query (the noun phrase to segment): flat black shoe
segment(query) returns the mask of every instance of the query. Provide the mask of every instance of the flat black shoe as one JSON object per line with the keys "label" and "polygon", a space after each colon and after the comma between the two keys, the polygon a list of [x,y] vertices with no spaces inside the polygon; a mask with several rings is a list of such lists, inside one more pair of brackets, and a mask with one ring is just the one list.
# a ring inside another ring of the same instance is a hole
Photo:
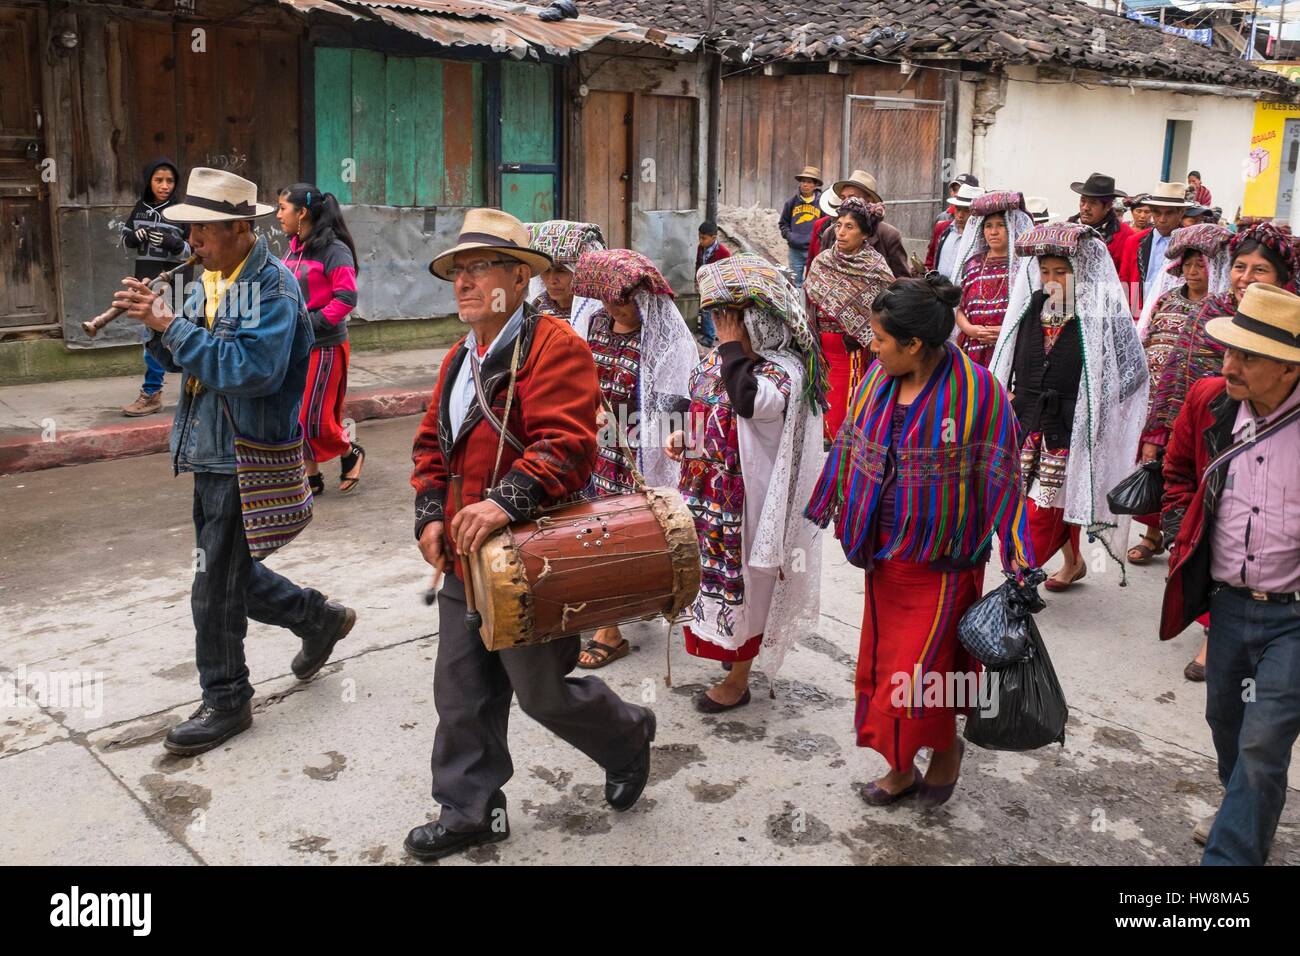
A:
{"label": "flat black shoe", "polygon": [[651,744],[656,734],[656,719],[653,711],[647,708],[649,727],[647,738],[641,753],[631,766],[620,772],[607,771],[605,798],[608,805],[616,811],[625,811],[635,804],[640,797],[647,783],[650,769]]}
{"label": "flat black shoe", "polygon": [[323,494],[325,490],[324,476],[318,473],[316,474],[309,474],[307,477],[309,486],[312,492],[313,496],[318,496]]}
{"label": "flat black shoe", "polygon": [[308,680],[318,672],[328,660],[335,645],[349,633],[356,621],[356,614],[354,610],[334,602],[327,602],[326,607],[330,622],[320,635],[303,639],[303,644],[301,649],[291,662],[291,670],[299,680]]}
{"label": "flat black shoe", "polygon": [[252,722],[252,701],[232,710],[218,711],[204,703],[192,714],[191,718],[175,726],[167,735],[164,741],[164,748],[170,753],[178,755],[195,755],[211,750],[249,728]]}

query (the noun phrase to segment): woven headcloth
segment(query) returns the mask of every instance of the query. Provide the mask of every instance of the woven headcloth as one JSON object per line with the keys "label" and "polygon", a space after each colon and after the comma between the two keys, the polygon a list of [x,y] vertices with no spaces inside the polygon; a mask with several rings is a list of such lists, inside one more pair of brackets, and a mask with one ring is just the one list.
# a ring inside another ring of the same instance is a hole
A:
{"label": "woven headcloth", "polygon": [[825,396],[829,388],[829,368],[817,335],[809,323],[799,293],[771,263],[755,254],[737,254],[702,267],[697,271],[696,281],[701,310],[730,307],[744,310],[755,309],[783,323],[789,330],[792,348],[799,353],[805,368],[805,398],[811,406],[824,410],[828,407]]}
{"label": "woven headcloth", "polygon": [[673,295],[673,291],[652,261],[642,254],[625,249],[585,252],[578,260],[573,286],[573,295],[617,303],[629,303],[637,292],[644,291],[654,295]]}
{"label": "woven headcloth", "polygon": [[1235,257],[1240,246],[1247,240],[1254,240],[1274,254],[1286,267],[1290,274],[1289,278],[1295,278],[1297,271],[1297,256],[1291,237],[1272,224],[1266,222],[1253,225],[1237,233],[1231,240],[1228,247],[1230,259]]}
{"label": "woven headcloth", "polygon": [[596,224],[559,220],[527,224],[530,248],[548,254],[558,264],[574,266],[584,252],[603,250],[606,246],[600,227]]}
{"label": "woven headcloth", "polygon": [[1023,193],[1003,190],[986,193],[973,200],[970,206],[970,212],[972,216],[987,216],[999,213],[1004,213],[1012,209],[1025,210],[1025,203]]}
{"label": "woven headcloth", "polygon": [[1018,256],[1060,256],[1068,258],[1074,257],[1084,237],[1098,234],[1090,227],[1082,224],[1065,222],[1037,225],[1017,239],[1015,250]]}
{"label": "woven headcloth", "polygon": [[1182,275],[1182,259],[1188,251],[1198,251],[1209,259],[1217,257],[1231,240],[1232,235],[1227,228],[1216,224],[1203,223],[1177,229],[1172,234],[1164,256],[1173,263],[1167,269],[1175,275]]}

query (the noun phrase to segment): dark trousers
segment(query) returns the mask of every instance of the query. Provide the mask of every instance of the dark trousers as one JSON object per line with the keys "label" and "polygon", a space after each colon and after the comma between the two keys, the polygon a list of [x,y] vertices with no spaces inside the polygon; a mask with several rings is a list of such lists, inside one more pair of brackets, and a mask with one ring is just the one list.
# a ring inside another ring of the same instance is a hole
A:
{"label": "dark trousers", "polygon": [[507,725],[512,695],[517,696],[521,710],[607,770],[620,771],[632,765],[644,747],[649,733],[648,710],[625,702],[602,681],[594,677],[568,678],[580,656],[580,639],[576,634],[539,645],[488,652],[479,635],[466,630],[464,583],[449,573],[439,595],[439,636],[434,675],[434,696],[438,719],[431,760],[433,799],[441,805],[440,822],[449,830],[473,830],[491,824],[490,809],[500,805],[495,796],[514,773],[507,742]]}
{"label": "dark trousers", "polygon": [[235,475],[195,473],[193,516],[196,534],[195,574],[191,601],[196,633],[196,662],[205,703],[218,710],[236,709],[253,696],[243,647],[249,619],[290,629],[297,637],[313,636],[326,626],[328,614],[324,596],[318,591],[301,588],[252,559],[243,530],[238,484]]}
{"label": "dark trousers", "polygon": [[1285,801],[1291,752],[1300,730],[1300,604],[1265,603],[1222,588],[1212,596],[1206,668],[1207,704],[1206,713],[1218,759],[1219,778],[1227,790],[1205,847],[1203,864],[1261,865],[1266,861]]}

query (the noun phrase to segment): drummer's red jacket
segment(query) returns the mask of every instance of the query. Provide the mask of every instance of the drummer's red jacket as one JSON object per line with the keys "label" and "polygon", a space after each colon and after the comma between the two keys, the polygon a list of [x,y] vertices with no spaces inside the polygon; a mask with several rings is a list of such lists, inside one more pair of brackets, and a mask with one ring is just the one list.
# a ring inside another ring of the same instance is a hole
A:
{"label": "drummer's red jacket", "polygon": [[[499,436],[474,398],[454,444],[449,417],[450,390],[467,355],[464,337],[444,357],[433,395],[414,442],[412,486],[415,490],[416,538],[431,521],[445,521],[445,537],[455,512],[449,494],[450,476],[461,475],[464,506],[487,499],[497,502],[515,522],[536,515],[542,508],[583,488],[590,479],[596,455],[596,421],[601,394],[595,364],[587,344],[565,322],[525,306],[516,385],[507,427],[525,448],[521,456],[507,440],[502,451],[498,483],[488,488],[498,451]],[[504,415],[513,347],[495,349],[481,367],[484,390],[498,420]]]}

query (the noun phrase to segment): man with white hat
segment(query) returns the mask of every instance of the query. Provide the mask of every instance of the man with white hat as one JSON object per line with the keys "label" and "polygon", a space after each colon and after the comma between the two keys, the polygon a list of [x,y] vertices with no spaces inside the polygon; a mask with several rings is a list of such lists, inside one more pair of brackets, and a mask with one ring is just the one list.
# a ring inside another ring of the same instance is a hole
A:
{"label": "man with white hat", "polygon": [[191,598],[202,703],[193,716],[170,730],[163,745],[172,754],[194,755],[214,748],[251,726],[253,690],[245,662],[244,643],[248,618],[290,629],[303,643],[290,666],[296,677],[306,681],[326,663],[334,647],[354,626],[356,613],[315,590],[302,588],[253,559],[246,535],[236,465],[235,437],[265,444],[287,443],[300,436],[299,411],[314,337],[297,278],[269,250],[266,238],[253,233],[253,220],[276,211],[274,206],[257,202],[257,184],[224,171],[199,167],[191,171],[184,200],[162,211],[168,221],[190,224],[190,245],[205,269],[201,283],[193,283],[179,316],[142,281],[126,278],[113,303],[153,330],[147,347],[165,369],[185,374],[169,443],[175,472],[194,472],[194,513],[197,559]]}
{"label": "man with white hat", "polygon": [[523,711],[606,769],[605,801],[616,810],[627,810],[639,797],[648,779],[650,743],[656,733],[653,711],[626,703],[597,677],[568,678],[580,657],[579,635],[489,653],[466,619],[466,587],[463,560],[506,524],[530,518],[587,486],[595,464],[601,392],[592,353],[564,320],[535,310],[526,300],[530,279],[552,266],[550,255],[529,247],[529,231],[517,218],[493,208],[468,211],[456,245],[432,259],[430,272],[453,285],[460,318],[470,329],[444,357],[432,398],[414,443],[415,534],[425,560],[446,577],[438,598],[440,632],[434,674],[434,702],[439,716],[431,760],[434,800],[441,805],[440,819],[411,829],[404,845],[417,859],[430,860],[509,837],[504,786],[513,773],[505,728],[513,695]]}
{"label": "man with white hat", "polygon": [[1152,226],[1133,235],[1128,241],[1119,265],[1119,277],[1129,298],[1134,316],[1140,315],[1143,304],[1153,290],[1161,269],[1166,264],[1165,253],[1174,231],[1180,227],[1184,211],[1191,205],[1185,198],[1186,184],[1160,182],[1154,192],[1142,194],[1141,200],[1151,213]]}
{"label": "man with white hat", "polygon": [[1226,348],[1222,376],[1203,379],[1190,388],[1167,447],[1162,522],[1166,540],[1174,540],[1161,621],[1161,639],[1171,639],[1207,610],[1210,614],[1206,676],[1206,709],[1225,795],[1208,833],[1204,864],[1263,864],[1267,858],[1286,797],[1289,764],[1300,723],[1300,468],[1300,297],[1260,281],[1247,287],[1233,315],[1209,320],[1206,334]]}
{"label": "man with white hat", "polygon": [[976,185],[962,183],[950,201],[954,217],[950,220],[942,220],[936,224],[926,258],[926,270],[938,270],[943,275],[951,274],[963,230],[970,216],[970,208],[973,201],[983,194],[983,189]]}

